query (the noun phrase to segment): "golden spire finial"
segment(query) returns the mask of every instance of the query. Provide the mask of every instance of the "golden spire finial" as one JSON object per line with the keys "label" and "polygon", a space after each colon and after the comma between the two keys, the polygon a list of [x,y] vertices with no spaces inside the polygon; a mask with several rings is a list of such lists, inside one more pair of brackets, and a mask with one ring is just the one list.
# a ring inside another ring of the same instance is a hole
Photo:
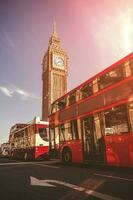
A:
{"label": "golden spire finial", "polygon": [[56,25],[56,21],[54,19],[53,28],[53,34],[52,35],[57,37],[58,35],[57,36]]}
{"label": "golden spire finial", "polygon": [[56,32],[56,21],[54,21],[53,26],[53,32]]}

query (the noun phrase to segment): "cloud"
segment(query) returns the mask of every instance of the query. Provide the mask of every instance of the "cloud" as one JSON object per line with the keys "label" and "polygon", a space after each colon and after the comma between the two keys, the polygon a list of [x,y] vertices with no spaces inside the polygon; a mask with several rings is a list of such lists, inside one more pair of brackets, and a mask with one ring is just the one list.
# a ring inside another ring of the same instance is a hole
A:
{"label": "cloud", "polygon": [[28,100],[29,98],[34,99],[41,100],[39,99],[41,98],[36,95],[32,93],[30,93],[17,87],[13,88],[14,89],[9,89],[3,86],[0,86],[0,91],[6,95],[6,96],[10,97],[14,97],[16,93],[17,94],[18,94],[22,100]]}
{"label": "cloud", "polygon": [[9,48],[9,46],[12,50],[16,50],[16,45],[10,34],[4,29],[0,32],[0,39],[4,44],[5,45]]}
{"label": "cloud", "polygon": [[18,87],[15,91],[16,93],[20,95],[23,100],[25,100],[29,98],[36,99],[41,99],[39,97],[32,93],[27,92],[19,88]]}
{"label": "cloud", "polygon": [[6,95],[6,96],[11,97],[12,97],[13,93],[14,92],[5,87],[1,86],[0,87],[0,91]]}
{"label": "cloud", "polygon": [[13,40],[5,30],[5,37],[9,46],[13,49],[17,48],[16,47],[16,46]]}

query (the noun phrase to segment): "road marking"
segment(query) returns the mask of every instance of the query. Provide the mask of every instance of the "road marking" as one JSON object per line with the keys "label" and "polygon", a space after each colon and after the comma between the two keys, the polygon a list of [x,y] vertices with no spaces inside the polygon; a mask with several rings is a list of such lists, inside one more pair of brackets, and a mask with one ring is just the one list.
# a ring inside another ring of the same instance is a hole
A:
{"label": "road marking", "polygon": [[85,193],[89,195],[91,195],[99,198],[105,200],[123,200],[119,198],[118,198],[105,194],[101,193],[91,190],[87,190]]}
{"label": "road marking", "polygon": [[52,163],[53,164],[57,164],[61,163],[61,161],[56,159],[52,159],[48,161],[37,161],[37,163],[43,164],[41,163],[50,164]]}
{"label": "road marking", "polygon": [[[60,167],[58,167],[50,165],[37,163],[31,162],[19,162],[17,163],[0,163],[0,166],[4,166],[8,165],[6,166],[11,165],[37,165],[45,167],[54,168],[56,169]],[[52,164],[52,163],[51,162],[51,164]]]}
{"label": "road marking", "polygon": [[31,164],[36,165],[46,167],[58,169],[59,167],[54,166],[45,164],[35,163],[33,163]]}
{"label": "road marking", "polygon": [[38,186],[53,187],[57,187],[54,185],[50,183],[52,183],[62,185],[78,191],[80,192],[84,192],[85,194],[94,196],[100,198],[104,200],[120,200],[122,199],[118,198],[112,196],[97,192],[93,190],[86,190],[86,188],[75,185],[61,181],[55,180],[40,180],[34,177],[30,177],[30,185],[34,186]]}
{"label": "road marking", "polygon": [[133,179],[130,179],[119,177],[108,175],[100,174],[96,173],[93,175],[100,176],[110,178],[123,180],[128,181],[129,181],[133,182]]}
{"label": "road marking", "polygon": [[7,165],[16,165],[27,164],[31,164],[31,162],[17,162],[19,163],[15,162],[17,163],[0,163],[0,166]]}

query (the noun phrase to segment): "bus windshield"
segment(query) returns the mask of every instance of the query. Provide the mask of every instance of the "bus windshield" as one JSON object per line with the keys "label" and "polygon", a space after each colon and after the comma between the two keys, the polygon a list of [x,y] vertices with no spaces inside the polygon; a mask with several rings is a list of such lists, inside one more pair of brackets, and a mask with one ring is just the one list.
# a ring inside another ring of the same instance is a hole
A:
{"label": "bus windshield", "polygon": [[39,134],[41,138],[45,141],[49,141],[49,133],[48,128],[39,128]]}

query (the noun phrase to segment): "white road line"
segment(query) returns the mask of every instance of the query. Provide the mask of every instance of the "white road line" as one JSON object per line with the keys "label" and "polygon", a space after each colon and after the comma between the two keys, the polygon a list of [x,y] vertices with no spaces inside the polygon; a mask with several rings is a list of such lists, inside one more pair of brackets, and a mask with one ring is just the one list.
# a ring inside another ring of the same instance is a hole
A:
{"label": "white road line", "polygon": [[88,194],[86,195],[91,195],[102,199],[103,200],[121,200],[120,198],[114,197],[109,195],[94,191],[95,190],[86,190],[86,188],[82,187],[69,183],[62,181],[55,180],[51,180],[43,179],[45,180],[40,180],[34,177],[30,177],[30,185],[35,186],[53,187],[58,187],[54,184],[62,185],[78,191],[81,192]]}
{"label": "white road line", "polygon": [[133,182],[133,179],[129,179],[115,176],[107,175],[95,173],[94,175],[99,176],[110,178],[122,180],[129,181]]}
{"label": "white road line", "polygon": [[54,166],[45,164],[32,163],[32,165],[36,165],[46,167],[58,169],[59,167]]}
{"label": "white road line", "polygon": [[103,200],[122,200],[122,199],[115,197],[105,194],[101,193],[91,190],[89,190],[85,191],[86,194],[94,196],[99,198]]}
{"label": "white road line", "polygon": [[9,165],[20,165],[23,164],[21,165],[25,164],[23,165],[27,164],[31,164],[31,162],[20,162],[16,163],[0,163],[0,166]]}
{"label": "white road line", "polygon": [[[50,165],[37,163],[31,162],[19,162],[17,163],[0,163],[0,166],[4,166],[15,165],[37,165],[45,167],[54,168],[56,169],[60,167],[58,167]],[[51,162],[51,164],[52,164],[52,163]]]}
{"label": "white road line", "polygon": [[62,162],[55,160],[51,160],[49,161],[38,161],[34,163],[36,163],[43,164],[41,163],[48,164],[52,164],[50,163],[54,164],[58,164]]}

